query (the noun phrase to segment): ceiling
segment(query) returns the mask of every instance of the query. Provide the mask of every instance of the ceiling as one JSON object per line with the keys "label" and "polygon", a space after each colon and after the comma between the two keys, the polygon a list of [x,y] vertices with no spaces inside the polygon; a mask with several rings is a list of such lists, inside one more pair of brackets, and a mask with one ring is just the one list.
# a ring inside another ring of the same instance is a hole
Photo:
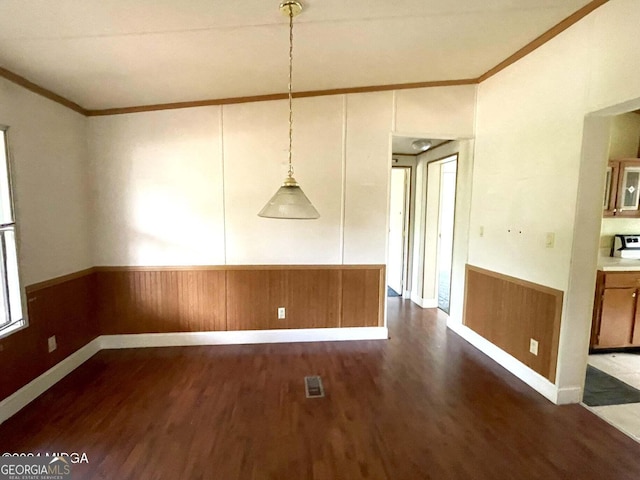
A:
{"label": "ceiling", "polygon": [[[287,83],[288,40],[287,19],[278,11],[279,0],[1,0],[0,5],[0,66],[89,109],[97,109],[284,93]],[[475,79],[591,1],[587,0],[303,0],[305,11],[295,19],[294,90],[303,91],[447,80]]]}

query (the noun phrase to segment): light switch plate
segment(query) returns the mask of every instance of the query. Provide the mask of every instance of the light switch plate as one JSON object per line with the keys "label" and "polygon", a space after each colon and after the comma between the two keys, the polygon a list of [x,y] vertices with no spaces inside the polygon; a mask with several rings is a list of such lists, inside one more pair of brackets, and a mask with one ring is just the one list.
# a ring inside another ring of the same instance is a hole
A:
{"label": "light switch plate", "polygon": [[545,238],[545,247],[548,248],[553,248],[555,244],[555,233],[553,232],[547,232]]}

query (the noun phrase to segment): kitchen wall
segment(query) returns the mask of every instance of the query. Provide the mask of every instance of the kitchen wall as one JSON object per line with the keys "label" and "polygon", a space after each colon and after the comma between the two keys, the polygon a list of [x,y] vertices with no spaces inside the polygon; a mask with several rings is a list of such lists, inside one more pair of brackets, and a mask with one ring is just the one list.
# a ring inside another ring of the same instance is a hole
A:
{"label": "kitchen wall", "polygon": [[[607,159],[638,158],[640,147],[640,114],[634,112],[621,115],[612,116],[611,122],[609,152]],[[626,218],[608,217],[602,219],[600,239],[600,255],[609,256],[614,234],[636,234],[640,233],[640,219],[634,218]],[[603,169],[606,168],[606,162],[604,162]]]}
{"label": "kitchen wall", "polygon": [[611,121],[609,155],[609,159],[638,158],[640,150],[640,113],[631,112],[625,114],[613,116]]}
{"label": "kitchen wall", "polygon": [[[588,141],[583,144],[583,132],[586,114],[606,115],[609,107],[636,109],[640,91],[640,48],[636,40],[637,20],[640,16],[640,3],[633,0],[613,0],[521,60],[480,84],[478,94],[476,141],[470,226],[469,263],[493,271],[529,281],[566,292],[561,329],[557,379],[555,386],[529,371],[456,325],[456,319],[452,317],[449,325],[470,338],[521,377],[550,396],[558,395],[561,402],[578,401],[584,378],[594,286],[600,217],[596,214],[602,191],[604,170],[594,168],[588,154],[598,147]],[[546,248],[547,233],[554,233],[554,248]],[[514,318],[512,328],[520,328]],[[592,190],[591,185],[598,185],[598,191]],[[481,226],[485,236],[479,234]]]}

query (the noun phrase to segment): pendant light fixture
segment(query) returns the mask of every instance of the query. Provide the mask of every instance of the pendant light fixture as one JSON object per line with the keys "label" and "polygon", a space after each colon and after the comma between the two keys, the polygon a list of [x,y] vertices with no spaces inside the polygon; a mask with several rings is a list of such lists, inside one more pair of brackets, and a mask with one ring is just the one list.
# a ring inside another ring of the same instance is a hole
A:
{"label": "pendant light fixture", "polygon": [[292,105],[292,75],[293,53],[293,17],[302,12],[302,4],[295,0],[284,0],[280,5],[280,11],[289,17],[289,77],[288,90],[289,112],[289,137],[288,160],[288,173],[282,185],[265,206],[258,214],[260,217],[286,219],[317,219],[320,215],[304,193],[293,176],[292,151],[293,118]]}

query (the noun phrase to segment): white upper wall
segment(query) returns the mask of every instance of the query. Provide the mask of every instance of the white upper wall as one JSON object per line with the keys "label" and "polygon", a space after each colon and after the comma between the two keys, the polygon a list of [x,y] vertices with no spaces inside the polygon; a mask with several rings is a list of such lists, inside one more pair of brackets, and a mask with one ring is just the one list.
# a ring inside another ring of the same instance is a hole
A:
{"label": "white upper wall", "polygon": [[[563,290],[568,286],[584,117],[596,108],[605,108],[640,98],[640,45],[637,41],[637,26],[640,19],[640,3],[635,0],[613,0],[601,7],[554,39],[480,85],[478,91],[476,146],[470,245],[470,262],[475,265]],[[546,232],[555,232],[555,248],[545,248]],[[484,226],[484,237],[478,236],[480,226]]]}
{"label": "white upper wall", "polygon": [[400,90],[396,92],[395,132],[402,135],[428,138],[449,139],[468,138],[473,137],[474,131],[476,96],[477,87],[466,85],[460,86],[438,87]]}
{"label": "white upper wall", "polygon": [[92,265],[88,235],[89,229],[88,187],[86,135],[86,118],[71,110],[0,78],[0,124],[9,127],[8,134],[9,147],[12,158],[14,199],[18,233],[19,262],[22,284],[27,285],[87,268]]}
{"label": "white upper wall", "polygon": [[390,143],[395,121],[406,131],[461,136],[473,136],[475,86],[464,86],[294,99],[293,163],[297,180],[322,216],[312,221],[263,219],[256,215],[281,184],[287,172],[288,112],[286,100],[88,118],[93,196],[95,261],[97,265],[322,264],[383,264],[386,260],[388,187],[391,163]]}
{"label": "white upper wall", "polygon": [[[583,127],[587,89],[589,56],[588,51],[589,19],[579,23],[500,73],[480,84],[478,92],[477,124],[470,233],[469,262],[478,266],[563,290],[567,288]],[[545,248],[546,232],[555,233],[555,248]],[[480,227],[484,227],[484,237],[479,236]]]}
{"label": "white upper wall", "polygon": [[224,263],[224,212],[221,125],[221,107],[201,107],[197,108],[91,118],[88,127],[92,184],[94,261],[96,265],[195,265]]}
{"label": "white upper wall", "polygon": [[638,26],[640,22],[640,3],[636,0],[610,0],[582,21],[590,26],[590,35],[585,40],[588,46],[590,58],[588,99],[586,111],[593,112],[627,102],[640,96],[640,60],[638,36]]}
{"label": "white upper wall", "polygon": [[[640,22],[640,3],[636,0],[612,0],[535,51],[481,84],[478,90],[476,143],[472,206],[470,224],[469,263],[559,289],[566,293],[561,330],[557,382],[560,391],[580,392],[583,385],[592,308],[606,151],[598,146],[599,132],[591,132],[583,145],[585,116],[597,110],[610,109],[612,113],[638,108],[640,96],[640,44],[637,40],[637,27]],[[545,248],[546,232],[555,232],[555,248]],[[595,163],[592,153],[596,151],[603,159]],[[484,225],[484,237],[479,236],[479,227]],[[577,202],[577,198],[586,199],[584,205]]]}

